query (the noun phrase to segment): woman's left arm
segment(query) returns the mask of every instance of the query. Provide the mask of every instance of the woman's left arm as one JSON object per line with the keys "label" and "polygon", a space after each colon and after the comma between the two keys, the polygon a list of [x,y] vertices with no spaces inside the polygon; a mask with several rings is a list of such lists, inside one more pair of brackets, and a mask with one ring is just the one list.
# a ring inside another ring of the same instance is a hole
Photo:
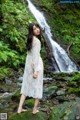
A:
{"label": "woman's left arm", "polygon": [[36,40],[36,41],[33,48],[33,61],[34,67],[33,65],[34,72],[38,72],[38,67],[40,54],[41,44],[39,40]]}

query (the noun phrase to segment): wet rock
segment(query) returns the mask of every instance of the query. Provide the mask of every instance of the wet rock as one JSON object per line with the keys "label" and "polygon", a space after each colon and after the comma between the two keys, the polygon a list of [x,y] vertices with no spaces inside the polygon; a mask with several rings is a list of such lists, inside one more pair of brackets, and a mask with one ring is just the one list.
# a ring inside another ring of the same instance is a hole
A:
{"label": "wet rock", "polygon": [[11,98],[12,101],[17,102],[19,101],[21,95],[20,94],[20,89],[19,89],[15,92],[16,93],[12,95]]}
{"label": "wet rock", "polygon": [[4,93],[5,92],[1,87],[0,89],[0,93]]}
{"label": "wet rock", "polygon": [[52,78],[48,77],[44,78],[42,79],[44,80],[52,80]]}
{"label": "wet rock", "polygon": [[3,106],[1,102],[0,104],[0,108],[3,108]]}
{"label": "wet rock", "polygon": [[65,94],[65,90],[59,90],[55,93],[58,95],[64,95]]}
{"label": "wet rock", "polygon": [[78,104],[76,110],[76,117],[75,115],[76,120],[80,120],[80,104]]}
{"label": "wet rock", "polygon": [[68,97],[67,99],[64,95],[60,96],[56,96],[56,100],[57,99],[59,103],[63,103],[65,101],[69,101]]}
{"label": "wet rock", "polygon": [[[79,116],[80,112],[79,111],[75,111],[77,110],[77,106],[78,102],[77,103],[75,102],[66,102],[62,104],[57,106],[58,107],[53,108],[52,112],[51,112],[49,120],[80,120],[78,119],[80,115]],[[79,110],[79,109],[78,108],[78,110]],[[79,113],[79,114],[78,115],[78,113]]]}
{"label": "wet rock", "polygon": [[64,77],[65,81],[70,81],[72,79],[68,76]]}
{"label": "wet rock", "polygon": [[10,97],[16,93],[18,89],[16,90],[15,91],[11,93],[7,92],[3,93],[0,97],[0,100],[2,98],[6,98]]}
{"label": "wet rock", "polygon": [[8,105],[7,101],[3,101],[5,102],[1,102],[0,105],[0,109],[3,108],[5,108],[9,106],[9,103]]}
{"label": "wet rock", "polygon": [[17,82],[17,86],[22,86],[22,83]]}
{"label": "wet rock", "polygon": [[23,77],[19,77],[18,80],[18,81],[22,82],[23,81]]}
{"label": "wet rock", "polygon": [[44,96],[47,100],[48,99],[52,98],[52,95],[53,97],[56,91],[57,87],[57,86],[50,85],[46,87],[45,86],[43,90]]}
{"label": "wet rock", "polygon": [[10,93],[6,92],[1,95],[3,96],[0,96],[0,98],[5,98],[10,96],[12,94]]}
{"label": "wet rock", "polygon": [[53,103],[54,105],[58,105],[59,103],[59,101],[55,99],[55,101],[53,98]]}
{"label": "wet rock", "polygon": [[12,83],[12,81],[7,78],[5,78],[5,80],[6,84],[11,85]]}

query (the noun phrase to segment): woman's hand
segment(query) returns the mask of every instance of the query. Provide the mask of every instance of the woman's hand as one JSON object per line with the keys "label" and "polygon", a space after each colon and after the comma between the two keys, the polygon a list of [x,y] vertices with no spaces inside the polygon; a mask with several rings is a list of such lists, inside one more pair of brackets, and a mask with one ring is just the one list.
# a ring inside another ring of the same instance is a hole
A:
{"label": "woman's hand", "polygon": [[33,75],[33,77],[35,80],[38,76],[38,72],[34,72]]}

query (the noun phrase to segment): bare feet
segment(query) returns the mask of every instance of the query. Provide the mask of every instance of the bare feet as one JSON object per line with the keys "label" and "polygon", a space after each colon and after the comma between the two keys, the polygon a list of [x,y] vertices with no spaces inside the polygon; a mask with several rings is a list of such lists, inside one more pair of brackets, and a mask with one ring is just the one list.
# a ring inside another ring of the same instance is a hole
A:
{"label": "bare feet", "polygon": [[18,108],[17,114],[18,113],[19,114],[23,112],[27,111],[27,109]]}
{"label": "bare feet", "polygon": [[33,108],[32,114],[35,114],[39,112],[38,108]]}

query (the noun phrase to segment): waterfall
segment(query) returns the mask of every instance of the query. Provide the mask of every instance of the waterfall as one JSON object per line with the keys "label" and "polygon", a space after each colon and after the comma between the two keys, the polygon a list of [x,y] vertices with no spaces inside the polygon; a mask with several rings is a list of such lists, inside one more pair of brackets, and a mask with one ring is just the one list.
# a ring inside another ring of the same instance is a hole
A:
{"label": "waterfall", "polygon": [[57,72],[59,71],[62,72],[73,72],[78,71],[78,69],[74,62],[72,61],[71,60],[64,49],[57,43],[52,39],[52,35],[49,25],[48,25],[44,16],[42,12],[41,12],[34,6],[30,0],[26,0],[28,1],[28,7],[34,16],[41,27],[41,28],[45,29],[45,34],[51,44],[53,53],[53,55],[58,66],[59,67],[55,67]]}

